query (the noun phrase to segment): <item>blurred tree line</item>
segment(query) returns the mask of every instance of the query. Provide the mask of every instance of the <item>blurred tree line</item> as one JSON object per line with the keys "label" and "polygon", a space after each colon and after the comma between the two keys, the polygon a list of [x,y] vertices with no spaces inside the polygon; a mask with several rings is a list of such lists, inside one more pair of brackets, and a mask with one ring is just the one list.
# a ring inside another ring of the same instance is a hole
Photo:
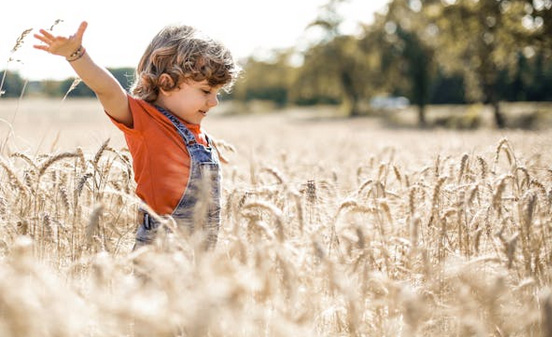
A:
{"label": "blurred tree line", "polygon": [[[75,79],[69,78],[62,81],[52,80],[34,81],[29,83],[16,72],[10,72],[0,71],[0,79],[3,78],[2,93],[1,97],[19,97],[22,93],[26,95],[36,95],[54,97],[63,97],[70,89]],[[133,82],[135,68],[125,67],[127,68],[107,68],[121,84],[124,88],[128,90]],[[95,94],[85,84],[79,84],[70,91],[70,97],[95,97]]]}
{"label": "blurred tree line", "polygon": [[[499,101],[552,101],[552,0],[389,0],[386,11],[377,14],[371,24],[361,26],[358,34],[344,34],[341,30],[344,19],[339,13],[339,8],[348,0],[330,0],[319,10],[317,18],[305,30],[315,33],[320,37],[306,46],[298,46],[284,50],[273,50],[269,58],[250,57],[242,62],[244,74],[227,98],[239,101],[268,100],[281,107],[288,105],[339,104],[351,116],[369,113],[369,99],[380,95],[404,96],[417,106],[419,125],[426,125],[426,105],[431,104],[457,104],[477,102],[493,106],[495,125],[504,128],[505,122]],[[18,96],[26,83],[16,73],[3,77],[4,96]],[[42,82],[39,91],[54,96],[63,96],[74,81],[69,79],[62,82]],[[133,68],[109,69],[127,90],[132,82]],[[71,96],[94,96],[82,83],[71,92]],[[32,84],[27,90],[33,92]]]}
{"label": "blurred tree line", "polygon": [[[418,122],[425,125],[425,107],[430,104],[481,102],[493,106],[495,123],[499,127],[504,127],[505,123],[499,101],[552,101],[552,0],[389,0],[387,11],[377,14],[372,24],[363,26],[360,35],[343,35],[339,30],[344,18],[339,15],[339,6],[347,0],[331,0],[321,9],[317,19],[306,29],[317,29],[322,37],[301,53],[295,49],[276,51],[272,60],[261,60],[251,57],[245,63],[244,79],[239,82],[234,92],[234,98],[239,100],[270,99],[281,105],[292,104],[339,103],[352,116],[362,114],[366,101],[377,95],[405,96],[418,107]],[[299,66],[293,64],[298,55],[303,58]]]}

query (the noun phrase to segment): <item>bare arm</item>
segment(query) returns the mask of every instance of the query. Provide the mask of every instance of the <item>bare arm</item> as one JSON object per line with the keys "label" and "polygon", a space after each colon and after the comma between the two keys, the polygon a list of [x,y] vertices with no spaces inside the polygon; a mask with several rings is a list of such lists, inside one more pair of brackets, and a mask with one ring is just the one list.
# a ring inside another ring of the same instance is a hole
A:
{"label": "bare arm", "polygon": [[[95,92],[105,111],[115,120],[131,128],[133,123],[131,112],[129,108],[127,94],[120,84],[109,71],[98,65],[92,60],[87,52],[79,58],[69,63],[77,74],[88,87]],[[82,42],[82,38],[87,26],[87,22],[82,22],[75,34],[69,37],[55,36],[45,30],[41,29],[39,34],[33,36],[45,44],[33,46],[37,49],[43,50],[52,54],[63,56],[67,59],[81,47]]]}

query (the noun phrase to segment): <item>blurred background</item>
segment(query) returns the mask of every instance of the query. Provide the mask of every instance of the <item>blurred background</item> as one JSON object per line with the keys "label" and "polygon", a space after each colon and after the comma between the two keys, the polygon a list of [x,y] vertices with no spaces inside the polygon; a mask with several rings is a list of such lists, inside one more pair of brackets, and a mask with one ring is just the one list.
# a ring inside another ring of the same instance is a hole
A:
{"label": "blurred background", "polygon": [[[231,92],[222,96],[221,114],[241,114],[308,109],[313,114],[327,110],[320,107],[331,107],[332,114],[341,117],[365,116],[384,119],[389,125],[421,127],[440,126],[455,128],[478,128],[487,120],[493,127],[534,129],[548,125],[552,113],[552,0],[392,0],[382,3],[380,10],[370,14],[370,20],[359,21],[353,30],[343,9],[351,1],[343,0],[328,0],[317,7],[303,31],[309,39],[288,47],[271,49],[239,57],[244,73]],[[16,70],[10,70],[10,59],[1,74],[2,98],[33,97],[92,97],[93,93],[82,83],[72,88],[75,78],[28,80]],[[108,68],[127,89],[133,80],[133,67]],[[17,50],[17,44],[31,37],[23,33],[12,50]]]}

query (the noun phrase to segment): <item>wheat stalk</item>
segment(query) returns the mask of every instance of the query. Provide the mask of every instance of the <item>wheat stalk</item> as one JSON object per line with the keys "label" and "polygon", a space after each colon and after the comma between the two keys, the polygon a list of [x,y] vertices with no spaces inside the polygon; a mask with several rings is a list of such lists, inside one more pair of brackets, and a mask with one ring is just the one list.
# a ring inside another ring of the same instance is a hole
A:
{"label": "wheat stalk", "polygon": [[282,174],[278,169],[270,167],[265,167],[261,169],[261,172],[266,172],[273,176],[277,180],[278,184],[281,184],[286,185],[285,182],[285,180]]}
{"label": "wheat stalk", "polygon": [[2,158],[0,158],[0,166],[2,166],[8,175],[10,182],[12,182],[14,186],[16,186],[23,195],[27,195],[27,190],[25,186],[17,176],[8,163]]}
{"label": "wheat stalk", "polygon": [[78,77],[76,78],[75,78],[66,92],[63,97],[61,101],[62,102],[64,102],[68,96],[82,81],[82,79]]}
{"label": "wheat stalk", "polygon": [[27,155],[23,153],[19,152],[15,152],[17,153],[13,153],[10,157],[23,159],[26,162],[35,170],[38,170],[38,168],[36,164],[33,159],[32,159]]}
{"label": "wheat stalk", "polygon": [[108,148],[108,144],[110,140],[109,138],[105,140],[97,151],[92,161],[93,166],[98,173],[99,173],[99,169],[98,165],[101,158],[104,152]]}
{"label": "wheat stalk", "polygon": [[104,206],[100,204],[100,205],[96,206],[92,212],[90,216],[89,221],[86,227],[85,238],[87,247],[90,247],[100,229],[100,218],[102,215],[104,210]]}
{"label": "wheat stalk", "polygon": [[464,153],[461,159],[460,165],[457,182],[459,184],[461,183],[468,163],[469,155]]}
{"label": "wheat stalk", "polygon": [[70,158],[74,158],[78,156],[76,153],[69,152],[65,152],[50,157],[40,165],[38,172],[38,179],[43,176],[47,169],[56,162],[63,159]]}
{"label": "wheat stalk", "polygon": [[259,200],[257,201],[251,202],[244,205],[241,212],[253,209],[257,209],[269,211],[273,215],[274,219],[274,223],[276,228],[277,238],[281,243],[284,238],[283,217],[283,213],[279,208],[272,204],[265,201]]}

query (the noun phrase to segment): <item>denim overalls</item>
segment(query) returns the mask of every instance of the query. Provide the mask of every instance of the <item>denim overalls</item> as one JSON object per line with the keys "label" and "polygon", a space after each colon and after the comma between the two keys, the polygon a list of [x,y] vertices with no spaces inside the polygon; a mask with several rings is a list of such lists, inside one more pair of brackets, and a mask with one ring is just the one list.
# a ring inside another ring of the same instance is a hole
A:
{"label": "denim overalls", "polygon": [[[185,229],[191,234],[196,230],[204,231],[206,248],[211,250],[216,244],[220,225],[221,199],[221,191],[220,184],[221,178],[219,156],[211,140],[207,136],[208,147],[198,143],[190,130],[173,115],[157,105],[158,110],[164,114],[173,124],[181,135],[190,156],[190,174],[187,187],[178,204],[171,215],[180,230]],[[153,219],[147,212],[143,212],[144,218],[137,232],[135,248],[152,243],[160,223]]]}

